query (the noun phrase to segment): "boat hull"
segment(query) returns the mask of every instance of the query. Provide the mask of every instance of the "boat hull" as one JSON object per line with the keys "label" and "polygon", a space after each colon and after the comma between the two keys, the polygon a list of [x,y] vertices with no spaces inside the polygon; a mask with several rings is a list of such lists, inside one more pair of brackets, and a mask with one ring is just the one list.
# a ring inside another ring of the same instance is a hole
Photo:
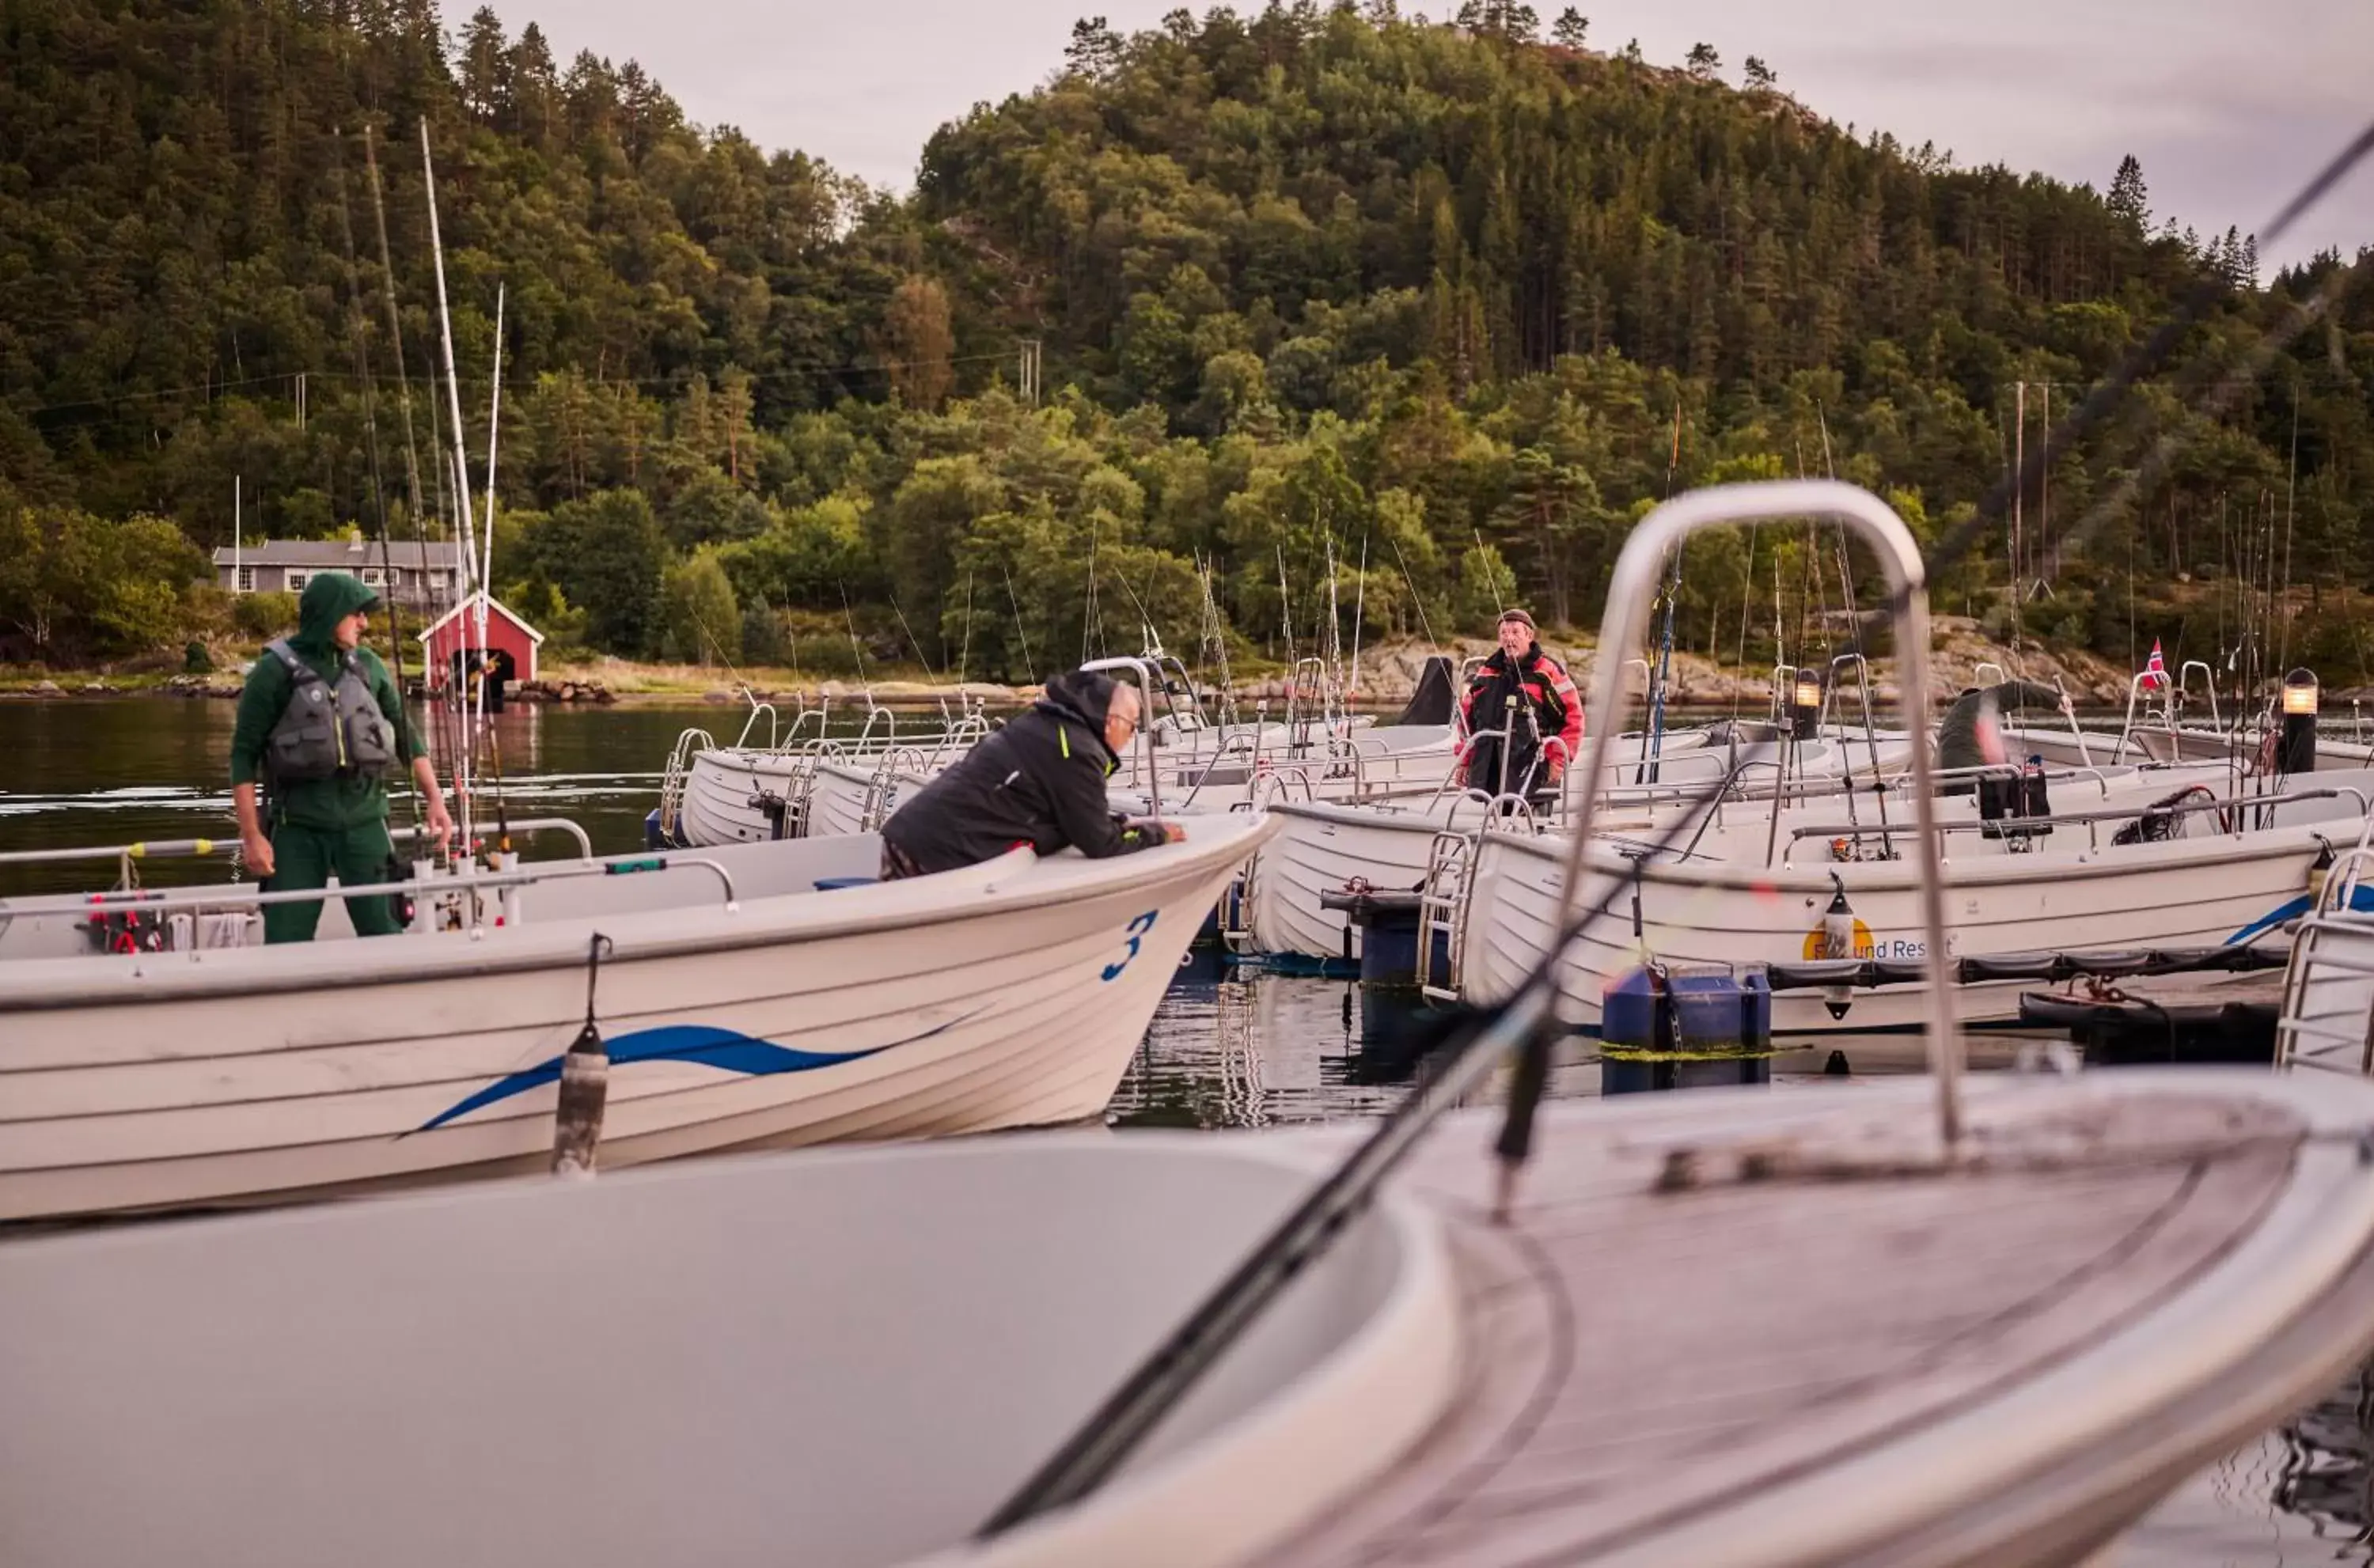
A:
{"label": "boat hull", "polygon": [[[1948,866],[1947,912],[1955,955],[2214,945],[2256,938],[2307,910],[2309,872],[2337,827],[2306,825],[2223,839],[2180,840],[2083,855],[1980,855]],[[1772,869],[1713,862],[1644,862],[1639,867],[1593,847],[1584,907],[1606,902],[1567,951],[1562,1014],[1580,1027],[1597,1028],[1604,985],[1652,955],[1670,963],[1747,965],[1798,962],[1824,954],[1825,913],[1840,887],[1852,911],[1858,955],[1911,961],[1923,955],[1914,872],[1907,860]],[[1467,994],[1484,1002],[1504,998],[1540,958],[1553,932],[1563,874],[1563,843],[1515,835],[1485,836],[1462,963]],[[1910,985],[1857,989],[1836,998],[1792,991],[1773,997],[1774,1033],[1913,1029],[1924,1024],[1923,989]],[[2022,981],[1957,985],[1950,997],[1964,1023],[2016,1023]]]}
{"label": "boat hull", "polygon": [[[545,1167],[552,1142],[558,1059],[587,1019],[588,949],[596,930],[608,940],[593,1005],[611,1061],[600,1162],[620,1165],[735,1146],[929,1136],[1082,1119],[1101,1112],[1200,922],[1269,824],[1241,817],[1202,825],[1188,844],[1100,862],[1017,853],[939,878],[748,899],[735,912],[714,903],[600,912],[565,908],[474,942],[464,932],[285,948],[18,961],[0,969],[0,1220],[264,1199],[392,1182]],[[718,853],[755,879],[759,863],[828,849],[870,862],[874,839],[829,846],[773,845]],[[569,898],[658,876],[574,883]]]}

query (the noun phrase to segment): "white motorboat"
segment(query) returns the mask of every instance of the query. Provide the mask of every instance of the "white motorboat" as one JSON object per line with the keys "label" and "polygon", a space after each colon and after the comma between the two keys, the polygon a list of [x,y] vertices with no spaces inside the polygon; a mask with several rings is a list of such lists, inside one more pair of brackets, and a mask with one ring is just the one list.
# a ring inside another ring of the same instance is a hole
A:
{"label": "white motorboat", "polygon": [[[1322,895],[1355,890],[1418,891],[1449,880],[1432,890],[1472,914],[1478,883],[1468,868],[1478,829],[1555,835],[1563,817],[1499,816],[1478,796],[1445,794],[1432,800],[1409,799],[1357,804],[1286,803],[1273,808],[1284,825],[1248,869],[1246,942],[1254,951],[1324,959],[1357,953],[1358,938],[1342,911],[1322,907]],[[1885,793],[1863,789],[1781,802],[1726,797],[1708,804],[1688,799],[1707,790],[1660,787],[1653,810],[1631,789],[1604,791],[1602,819],[1617,852],[1643,850],[1676,821],[1685,827],[1674,854],[1760,866],[1810,825],[1880,855],[1900,849],[1911,812],[1899,779]],[[2061,774],[2052,781],[2062,801],[2090,813],[2124,809],[2140,815],[2156,801],[2191,783],[2223,784],[2226,776],[2215,768],[2140,770],[2133,766]],[[2031,850],[2051,840],[2052,829],[2039,827],[2031,837],[1965,837],[1956,848],[1964,855]],[[1942,820],[1957,825],[1980,820],[1975,794],[1965,792],[1935,802]],[[1463,846],[1445,846],[1446,835],[1465,840]]]}
{"label": "white motorboat", "polygon": [[540,1167],[549,1159],[562,1055],[590,1012],[605,1038],[610,1070],[602,1162],[626,1164],[744,1144],[927,1135],[1077,1119],[1100,1113],[1201,920],[1271,825],[1242,813],[1194,820],[1186,843],[1104,860],[1019,851],[963,871],[871,886],[880,848],[871,836],[528,868],[479,882],[501,890],[500,922],[439,933],[286,945],[90,954],[87,922],[120,904],[155,917],[240,902],[222,889],[14,902],[0,967],[0,1220],[251,1199],[404,1179]]}
{"label": "white motorboat", "polygon": [[[2262,825],[2219,833],[2215,801],[2192,813],[2195,836],[2117,845],[2113,828],[2146,814],[2142,802],[2081,814],[2111,818],[2086,825],[2063,817],[2055,836],[2091,826],[2071,846],[2037,853],[2008,853],[1968,820],[1950,836],[1952,957],[2216,945],[2282,938],[2281,927],[2309,911],[2313,883],[2336,852],[2358,842],[2374,778],[2322,773],[2283,781],[2284,788],[2227,814]],[[1909,860],[1731,860],[1710,855],[1628,857],[1611,845],[1592,846],[1587,899],[1607,904],[1565,953],[1570,1019],[1595,1027],[1604,986],[1652,956],[1671,964],[1788,964],[1828,956],[1913,961],[1925,956],[1918,915],[1921,880]],[[1467,996],[1485,1001],[1504,995],[1546,948],[1559,902],[1565,842],[1525,835],[1488,834],[1479,843],[1460,971]],[[1828,993],[1791,992],[1773,998],[1775,1033],[1916,1028],[1928,1000],[1917,982]],[[1951,986],[1948,997],[1962,1023],[2016,1021],[2020,981]]]}
{"label": "white motorboat", "polygon": [[[1436,1564],[2069,1565],[2089,1562],[2182,1477],[2311,1398],[2374,1346],[2374,1084],[2213,1069],[1964,1082],[1942,998],[1927,1017],[1933,1079],[1584,1102],[1544,1113],[1522,1173],[1487,1153],[1487,1111],[1465,1111],[1391,1174],[1439,1100],[1421,1096],[1377,1129],[1218,1136],[1048,1134],[966,1144],[768,1156],[566,1183],[503,1184],[283,1213],[32,1239],[0,1251],[0,1554],[15,1568],[105,1568],[165,1556],[197,1568],[480,1561],[519,1568],[753,1568],[793,1557],[823,1568]],[[1839,515],[1862,528],[1909,604],[1898,635],[1918,691],[1926,621],[1910,536],[1877,499],[1844,486],[1800,483],[1692,493],[1651,514],[1617,561],[1609,646],[1637,631],[1667,547],[1710,520]],[[1500,1049],[1542,1046],[1549,988],[1536,980],[1452,1060],[1440,1096],[1475,1088]],[[1918,856],[1942,895],[1922,757]],[[1944,978],[1945,903],[1922,910],[1932,975]]]}

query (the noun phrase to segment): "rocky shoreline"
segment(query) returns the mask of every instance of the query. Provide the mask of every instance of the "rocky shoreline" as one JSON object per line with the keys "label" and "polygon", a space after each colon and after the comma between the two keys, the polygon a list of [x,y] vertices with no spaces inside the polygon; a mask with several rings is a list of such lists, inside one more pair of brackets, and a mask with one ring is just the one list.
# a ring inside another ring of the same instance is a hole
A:
{"label": "rocky shoreline", "polygon": [[[774,682],[758,671],[758,684],[692,687],[682,684],[685,672],[605,660],[599,674],[570,673],[517,685],[508,694],[512,703],[575,705],[743,705],[754,701],[783,707],[876,703],[889,707],[926,707],[969,699],[994,708],[1019,706],[1037,696],[1039,687],[984,682],[948,683],[911,680]],[[1931,676],[1938,699],[1978,683],[1980,670],[1990,665],[2046,685],[2059,684],[2077,705],[2096,708],[2124,706],[2133,673],[2091,652],[2024,646],[2017,654],[1981,635],[1976,621],[1956,616],[1936,616]],[[51,700],[146,696],[193,698],[237,698],[241,677],[227,673],[111,681],[106,674],[51,676],[18,685],[0,685],[0,700]],[[1368,648],[1357,659],[1353,699],[1362,707],[1387,708],[1408,700],[1428,655],[1440,650],[1463,661],[1487,656],[1496,645],[1486,638],[1461,638],[1443,648],[1413,640]],[[1769,703],[1773,671],[1727,669],[1694,653],[1675,651],[1670,700],[1685,706],[1759,709]],[[1283,704],[1290,695],[1288,678],[1281,674],[1235,683],[1235,697],[1241,703]],[[1592,648],[1553,637],[1546,645],[1587,685],[1597,659]],[[1873,704],[1894,706],[1898,698],[1891,659],[1872,660]],[[2374,689],[2327,689],[2328,701],[2374,697]],[[1629,695],[1638,701],[1643,685],[1636,677]]]}

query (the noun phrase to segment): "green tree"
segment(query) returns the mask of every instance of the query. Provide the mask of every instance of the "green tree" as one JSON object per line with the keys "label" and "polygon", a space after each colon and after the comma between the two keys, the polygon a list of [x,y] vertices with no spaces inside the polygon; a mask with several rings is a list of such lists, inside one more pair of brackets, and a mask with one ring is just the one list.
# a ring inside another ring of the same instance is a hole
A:
{"label": "green tree", "polygon": [[635,658],[656,651],[661,637],[659,594],[667,562],[667,544],[646,497],[633,490],[609,490],[554,508],[549,520],[547,551],[539,564],[545,575],[587,614],[586,639],[594,649]]}
{"label": "green tree", "polygon": [[2147,189],[2139,161],[2133,154],[2122,156],[2105,201],[2110,214],[2128,226],[2133,236],[2139,239],[2149,231],[2151,221]]}
{"label": "green tree", "polygon": [[744,625],[742,610],[727,574],[714,551],[704,549],[664,570],[662,591],[663,653],[673,660],[707,665],[720,660],[732,663],[742,656]]}

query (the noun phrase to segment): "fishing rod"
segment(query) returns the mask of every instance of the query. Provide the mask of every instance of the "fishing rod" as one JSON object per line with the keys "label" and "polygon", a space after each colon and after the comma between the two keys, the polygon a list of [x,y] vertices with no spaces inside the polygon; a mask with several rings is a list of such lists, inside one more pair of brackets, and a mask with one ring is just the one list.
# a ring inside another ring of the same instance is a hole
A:
{"label": "fishing rod", "polygon": [[1347,702],[1356,697],[1358,677],[1358,661],[1364,624],[1366,576],[1366,562],[1368,552],[1368,533],[1364,531],[1361,542],[1358,573],[1359,579],[1356,593],[1356,611],[1351,659],[1351,684],[1346,692]]}
{"label": "fishing rod", "polygon": [[486,710],[488,687],[496,676],[488,643],[493,548],[497,506],[496,475],[499,441],[505,287],[499,282],[494,343],[488,446],[486,480],[486,519],[483,545],[483,564],[474,604],[479,659],[479,679],[475,696],[476,723],[486,743],[494,790],[499,853],[511,853],[498,726],[489,725]]}
{"label": "fishing rod", "polygon": [[[1565,949],[1629,882],[1612,877],[1589,915],[1576,919],[1586,821],[1573,834],[1552,942],[1510,1000],[1489,1012],[1454,1015],[1438,1069],[1431,1061],[1414,1092],[1194,1309],[1188,1318],[983,1525],[975,1539],[989,1539],[1087,1495],[1117,1469],[1278,1295],[1340,1236],[1436,1118],[1506,1053],[1519,1055],[1506,1119],[1495,1148],[1503,1162],[1499,1211],[1505,1213],[1518,1167],[1529,1153],[1534,1121],[1545,1089],[1557,968]],[[1928,566],[1890,585],[1886,604],[1891,614],[1918,602],[1928,576],[1958,559],[2003,507],[2009,485],[1998,484],[1975,514],[1950,533]],[[2310,201],[2338,181],[2374,145],[2373,124],[2270,225],[2270,240],[2280,235]],[[2176,322],[2163,328],[2124,363],[2112,381],[2123,388],[2166,357],[2188,310],[2199,310],[2197,289]],[[2069,415],[2070,433],[2051,432],[2039,454],[2039,462],[2100,421],[2116,401],[2097,390]],[[1943,889],[1933,883],[1924,895],[1926,924],[1943,927]],[[1933,799],[1923,791],[1918,807],[1924,841],[1933,830]],[[1652,855],[1671,847],[1688,819],[1686,813],[1651,846]],[[1735,764],[1701,806],[1733,787],[1745,766]],[[1957,1129],[1949,1084],[1941,1087],[1949,1140]],[[1916,785],[1927,782],[1927,751],[1915,740]],[[1942,942],[1933,942],[1932,968],[1943,968]],[[1908,651],[1908,658],[1925,668],[1926,649]],[[1951,1030],[1950,1016],[1933,1016],[1931,1024]],[[1931,1000],[1940,1015],[1947,1004],[1941,993]]]}
{"label": "fishing rod", "polygon": [[904,614],[894,592],[888,595],[895,615],[927,673],[936,685],[940,678]]}
{"label": "fishing rod", "polygon": [[[1663,618],[1657,668],[1651,682],[1650,720],[1644,749],[1646,782],[1652,785],[1659,780],[1667,687],[1669,684],[1675,618],[1683,565],[1683,551],[1677,545],[1664,589]],[[1672,497],[1676,474],[1682,426],[1683,404],[1677,396],[1663,499]]]}
{"label": "fishing rod", "polygon": [[[1025,661],[1026,680],[1035,680],[1038,675],[1035,659],[1030,650],[1026,628],[1008,568],[1001,561],[1001,571],[1015,620],[1017,637]],[[846,604],[845,587],[842,591]]]}
{"label": "fishing rod", "polygon": [[1387,532],[1388,541],[1395,555],[1397,565],[1403,577],[1429,647],[1436,648],[1440,647],[1431,631],[1430,622],[1425,612],[1423,601],[1394,534],[1389,529]]}
{"label": "fishing rod", "polygon": [[[475,510],[467,475],[466,445],[453,349],[428,119],[424,115],[419,125],[425,194],[429,225],[443,359],[452,431],[455,515],[460,524],[461,569],[457,574],[455,607],[466,613],[469,580],[476,569]],[[464,708],[459,762],[462,842],[466,849],[476,839],[473,818],[474,741]]]}
{"label": "fishing rod", "polygon": [[[334,170],[339,191],[339,233],[348,291],[348,332],[363,397],[364,426],[377,540],[384,582],[399,724],[399,754],[409,752],[409,713],[407,708],[403,620],[390,549],[387,509],[375,415],[375,384],[363,330],[365,315],[353,238],[347,175],[343,158],[343,134],[333,130]],[[413,826],[417,835],[424,820],[417,789],[405,793]]]}
{"label": "fishing rod", "polygon": [[866,674],[862,646],[854,626],[853,613],[844,581],[837,578],[837,586],[843,600],[845,623],[852,646],[858,677],[867,697],[869,709],[877,708],[879,705],[871,688],[870,679]]}
{"label": "fishing rod", "polygon": [[[429,590],[434,579],[429,553],[428,521],[432,514],[424,508],[417,448],[385,210],[384,189],[376,158],[373,121],[366,117],[362,126],[363,150],[371,199],[382,281],[381,296],[398,380],[399,407],[405,437],[405,472],[412,530],[417,559],[417,571],[425,604],[430,603]],[[424,649],[424,707],[429,715],[435,751],[449,758],[459,757],[459,744],[446,702],[436,696],[436,684],[428,666],[429,650]],[[441,452],[437,450],[433,417],[431,421],[432,473],[438,500],[436,515],[442,515]],[[467,780],[456,778],[457,797]]]}
{"label": "fishing rod", "polygon": [[[1857,594],[1851,566],[1851,555],[1846,527],[1841,523],[1835,529],[1836,551],[1843,597],[1852,638],[1851,648],[1857,660],[1858,695],[1862,705],[1866,744],[1875,784],[1880,779],[1881,765],[1871,703],[1870,674],[1862,624],[1856,617]],[[1835,467],[1823,404],[1816,400],[1816,411],[1827,479],[1836,482]],[[1887,836],[1888,824],[1886,792],[1879,790],[1876,804],[1883,846],[1893,848]],[[1841,757],[1847,755],[1849,744],[1841,729],[1839,736]],[[1851,808],[1852,792],[1848,793],[1851,821],[1855,820]]]}

